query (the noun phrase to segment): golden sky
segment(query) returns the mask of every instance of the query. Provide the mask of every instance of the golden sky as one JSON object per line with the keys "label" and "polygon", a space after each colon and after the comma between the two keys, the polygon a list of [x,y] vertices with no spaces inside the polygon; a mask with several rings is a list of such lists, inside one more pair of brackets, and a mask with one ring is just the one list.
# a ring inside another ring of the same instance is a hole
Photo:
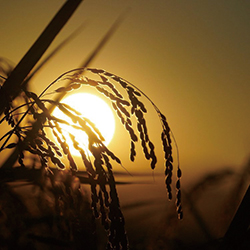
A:
{"label": "golden sky", "polygon": [[[205,0],[201,1],[189,0],[174,1],[170,0],[155,0],[119,1],[87,0],[82,3],[68,23],[55,40],[51,48],[53,48],[83,23],[87,23],[85,29],[51,61],[46,66],[34,80],[32,88],[37,94],[49,83],[62,73],[78,67],[94,48],[98,42],[120,14],[129,7],[130,11],[126,19],[110,41],[92,63],[92,67],[101,68],[114,73],[133,83],[149,96],[166,116],[176,138],[180,153],[180,161],[185,176],[192,176],[224,166],[240,166],[246,161],[250,151],[250,72],[250,2],[246,1],[227,0],[217,1]],[[18,63],[22,57],[65,1],[53,0],[34,1],[28,0],[0,0],[0,55]],[[116,131],[116,138],[110,146],[123,160],[127,169],[150,169],[149,164],[139,158],[137,162],[133,164],[128,163],[129,145],[122,143],[126,136],[119,127]],[[149,130],[152,140],[156,142],[159,160],[158,169],[163,170],[161,158],[161,145],[159,145],[160,129],[156,114],[151,109],[148,115]]]}

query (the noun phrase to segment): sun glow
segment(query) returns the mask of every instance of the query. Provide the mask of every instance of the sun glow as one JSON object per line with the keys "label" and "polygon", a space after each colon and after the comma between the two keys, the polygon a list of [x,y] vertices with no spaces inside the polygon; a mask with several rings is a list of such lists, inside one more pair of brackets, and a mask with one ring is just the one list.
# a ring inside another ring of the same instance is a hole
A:
{"label": "sun glow", "polygon": [[[73,94],[69,96],[62,100],[62,103],[69,105],[74,109],[81,113],[83,118],[85,117],[95,124],[96,128],[98,129],[105,140],[104,143],[106,146],[109,144],[113,137],[115,129],[115,121],[112,110],[106,102],[100,98],[92,94],[86,93],[76,93],[78,94]],[[62,124],[61,126],[63,130],[63,134],[69,146],[71,153],[76,156],[80,156],[80,153],[74,148],[73,143],[69,136],[67,132],[73,134],[78,142],[80,147],[87,149],[88,147],[88,137],[86,133],[78,129]],[[53,111],[53,115],[72,124],[73,124],[70,118],[57,108]]]}

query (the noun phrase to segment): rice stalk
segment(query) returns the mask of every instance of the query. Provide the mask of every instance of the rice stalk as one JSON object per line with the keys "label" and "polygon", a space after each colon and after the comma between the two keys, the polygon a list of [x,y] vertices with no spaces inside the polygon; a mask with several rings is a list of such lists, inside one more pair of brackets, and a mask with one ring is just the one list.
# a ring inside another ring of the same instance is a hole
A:
{"label": "rice stalk", "polygon": [[[166,177],[165,181],[169,199],[172,199],[172,175],[173,167],[172,146],[171,131],[165,116],[161,112],[155,104],[151,100],[151,99],[135,86],[124,79],[117,76],[102,69],[84,68],[74,69],[63,74],[50,84],[40,96],[44,95],[46,91],[54,85],[63,80],[68,80],[71,82],[68,86],[69,88],[64,89],[65,91],[72,90],[71,84],[76,84],[87,85],[94,88],[108,98],[111,103],[114,110],[117,114],[128,133],[132,142],[137,142],[138,138],[134,131],[132,122],[130,118],[133,115],[137,121],[137,129],[139,133],[139,137],[141,141],[141,145],[146,159],[151,161],[150,165],[153,170],[156,166],[157,160],[154,150],[154,146],[152,142],[149,138],[146,122],[144,115],[147,111],[146,106],[138,99],[142,96],[146,97],[153,106],[159,117],[162,127],[162,132],[161,137],[163,148],[165,155],[165,173]],[[177,211],[180,218],[182,218],[181,193],[181,187],[180,180],[182,173],[178,162],[177,171],[177,181],[175,186],[176,190],[176,197]],[[119,92],[114,90],[115,89],[115,84],[120,85],[125,90],[126,96]],[[91,72],[92,74],[96,75],[101,79],[97,80],[85,76],[86,72]],[[131,144],[131,148],[132,156],[129,157],[133,160],[136,154],[132,143]],[[131,113],[124,106],[128,107],[131,106]],[[179,158],[178,153],[178,147],[177,150],[177,158]],[[113,95],[109,90],[113,91]],[[175,139],[174,141],[176,146]],[[173,134],[172,137],[174,139]]]}
{"label": "rice stalk", "polygon": [[[81,87],[81,85],[87,85],[94,88],[103,94],[109,100],[129,135],[131,140],[130,159],[133,161],[136,155],[134,143],[138,141],[138,138],[133,128],[131,117],[135,117],[137,124],[137,128],[143,151],[145,158],[150,161],[151,168],[155,169],[157,161],[157,158],[155,154],[153,142],[149,138],[148,131],[144,115],[147,111],[142,101],[140,101],[141,95],[145,96],[151,103],[155,109],[158,115],[163,128],[161,136],[163,146],[163,150],[165,154],[165,173],[166,177],[165,181],[169,199],[172,199],[172,173],[173,169],[172,144],[170,133],[170,129],[165,117],[156,106],[145,94],[130,83],[119,77],[103,70],[88,68],[82,68],[69,71],[63,74],[50,84],[45,89],[39,96],[31,92],[25,91],[29,99],[30,107],[33,107],[35,102],[36,108],[41,110],[42,113],[33,114],[33,117],[38,121],[40,118],[40,128],[46,120],[52,121],[50,120],[56,119],[51,117],[48,110],[45,106],[45,100],[41,99],[51,87],[64,80],[70,80],[71,83],[66,87],[61,87],[56,89],[55,92],[67,92]],[[102,145],[103,138],[100,133],[91,122],[83,117],[79,117],[79,113],[68,106],[54,101],[46,101],[57,105],[59,109],[69,117],[70,117],[73,122],[79,124],[82,130],[86,132],[89,137],[89,148],[92,153],[97,149],[91,145],[97,144]],[[176,199],[177,211],[181,219],[182,217],[181,194],[181,187],[180,180],[182,173],[178,164],[177,171],[177,181],[175,186],[176,190]],[[71,155],[67,151],[60,140],[57,134],[57,139],[68,159],[72,169],[77,169]],[[113,94],[108,90],[115,90],[115,84],[120,85],[124,90],[126,95],[123,95],[118,91]],[[90,72],[99,77],[99,80],[92,79],[88,77],[84,76],[85,72]],[[131,106],[131,113],[125,107]],[[58,163],[59,161],[55,159],[53,154],[53,161]],[[55,126],[60,126],[58,121]],[[28,112],[22,116],[26,116]],[[7,136],[10,138],[11,134]]]}
{"label": "rice stalk", "polygon": [[[56,213],[60,218],[65,217],[70,218],[73,224],[77,224],[75,218],[82,216],[79,207],[81,202],[80,185],[80,180],[77,176],[78,167],[70,151],[68,143],[63,133],[62,125],[66,124],[85,132],[88,137],[88,149],[81,147],[73,134],[68,133],[76,150],[81,154],[83,166],[85,166],[91,190],[91,206],[94,218],[99,218],[108,236],[107,249],[128,249],[128,241],[125,229],[125,224],[116,188],[116,184],[112,168],[113,163],[122,165],[121,160],[103,144],[104,139],[100,132],[90,120],[84,117],[76,110],[60,101],[63,96],[69,92],[74,91],[84,86],[94,88],[108,99],[128,134],[130,138],[130,159],[134,162],[136,155],[135,144],[140,141],[145,158],[150,161],[151,168],[155,169],[157,161],[154,144],[149,137],[145,116],[147,109],[141,100],[143,96],[147,98],[157,112],[162,128],[162,142],[165,155],[165,164],[166,186],[169,198],[172,197],[171,185],[172,181],[173,162],[170,129],[165,117],[156,106],[144,93],[131,83],[120,77],[101,69],[87,68],[89,64],[113,34],[124,18],[124,15],[120,16],[98,45],[88,59],[83,63],[82,68],[75,69],[64,73],[52,82],[38,95],[28,90],[26,86],[30,79],[28,76],[55,37],[71,16],[81,1],[67,1],[49,25],[15,68],[10,72],[10,68],[0,68],[1,71],[6,71],[6,76],[0,76],[2,84],[0,91],[0,97],[4,97],[0,107],[0,112],[5,114],[0,123],[6,121],[10,128],[9,132],[2,136],[0,140],[2,143],[0,151],[14,149],[13,157],[7,161],[8,168],[12,169],[14,165],[9,163],[16,158],[19,165],[18,169],[24,170],[28,168],[27,161],[27,155],[31,158],[36,159],[40,172],[40,178],[49,179],[51,187],[50,191],[54,196],[54,204]],[[182,219],[181,193],[180,186],[181,171],[178,164],[176,185],[177,195],[176,205],[178,215]],[[47,244],[51,243],[59,245],[63,242],[49,238],[31,234],[30,237],[37,241]],[[51,114],[54,107],[58,107],[64,114],[72,120],[73,125]],[[64,180],[59,184],[52,170],[54,166],[61,171]],[[55,137],[58,146],[47,135],[44,129],[50,129]],[[59,93],[59,97],[55,100],[43,97],[52,93]],[[22,102],[15,106],[13,101],[18,95],[22,96]],[[64,222],[64,226],[70,237],[70,229],[76,227]],[[50,55],[32,72],[34,73],[53,55]],[[65,86],[57,86],[64,81],[69,83]],[[15,135],[15,142],[9,142],[13,135]],[[66,158],[67,164],[63,162],[62,157]],[[90,160],[89,151],[94,159]],[[44,186],[40,180],[40,187]],[[85,75],[90,73],[91,77]]]}

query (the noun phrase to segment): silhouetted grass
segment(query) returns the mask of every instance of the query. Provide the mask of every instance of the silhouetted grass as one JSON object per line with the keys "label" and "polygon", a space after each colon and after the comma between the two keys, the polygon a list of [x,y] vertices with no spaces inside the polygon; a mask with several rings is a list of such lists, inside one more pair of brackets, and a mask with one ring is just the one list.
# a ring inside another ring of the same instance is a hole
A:
{"label": "silhouetted grass", "polygon": [[[109,249],[129,249],[126,228],[117,190],[117,185],[133,185],[131,181],[116,181],[112,165],[122,163],[118,156],[104,145],[102,135],[91,121],[83,116],[76,110],[60,101],[66,94],[85,86],[94,89],[109,101],[130,139],[130,160],[135,162],[137,154],[136,143],[141,146],[144,156],[153,171],[156,167],[157,161],[154,144],[147,126],[146,114],[147,110],[146,102],[152,105],[157,114],[162,127],[161,138],[165,162],[165,181],[168,197],[172,199],[173,164],[172,145],[176,144],[165,116],[148,96],[133,84],[121,77],[104,70],[89,67],[90,63],[109,40],[119,26],[125,15],[120,16],[87,59],[82,63],[81,67],[64,73],[47,86],[40,95],[29,90],[34,74],[68,42],[73,38],[77,31],[60,44],[56,49],[37,66],[39,60],[81,2],[80,0],[66,2],[48,26],[15,68],[7,59],[0,58],[0,99],[1,124],[9,126],[9,132],[1,134],[1,151],[12,150],[12,154],[0,168],[0,247],[6,249],[103,249],[104,245]],[[136,233],[137,241],[131,249],[242,249],[248,249],[249,245],[249,192],[247,192],[235,217],[224,238],[216,238],[211,231],[197,204],[204,191],[210,187],[218,185],[236,173],[227,170],[207,175],[186,192],[181,193],[180,179],[183,174],[177,162],[176,179],[176,202],[158,226],[158,231],[149,224],[150,236],[143,230]],[[176,208],[179,218],[183,217],[181,196],[186,206],[202,233],[207,242],[186,245],[178,237],[178,227],[176,221]],[[237,183],[232,191],[227,204],[221,209],[225,219],[224,224],[228,224],[241,200],[243,191],[249,182],[249,162],[242,172]],[[89,144],[88,149],[81,147],[76,137],[69,133],[75,148],[80,153],[85,171],[79,171],[79,166],[74,159],[62,131],[62,123],[83,131],[88,135]],[[125,211],[142,209],[156,202],[155,200],[138,200],[123,207]],[[56,106],[73,121],[73,125],[53,115],[52,111]],[[146,219],[156,215],[151,211],[143,210],[137,218],[141,223]],[[47,134],[49,128],[55,137],[51,139]],[[90,151],[94,160],[88,156]]]}
{"label": "silhouetted grass", "polygon": [[[96,249],[98,244],[96,240],[94,219],[99,219],[107,236],[107,249],[128,249],[128,242],[125,227],[124,217],[121,210],[112,165],[114,163],[122,164],[120,159],[103,144],[103,137],[93,123],[68,105],[60,102],[62,96],[83,86],[93,87],[109,100],[130,138],[130,158],[133,162],[136,156],[135,143],[140,142],[145,158],[150,161],[151,168],[155,169],[157,161],[153,143],[149,136],[145,115],[147,110],[142,97],[146,98],[153,106],[158,115],[162,128],[161,138],[165,157],[165,167],[166,183],[169,199],[172,199],[172,179],[173,165],[171,133],[166,118],[148,96],[131,83],[116,75],[103,70],[86,67],[109,39],[119,25],[124,16],[117,20],[102,40],[95,50],[80,68],[64,73],[46,87],[40,95],[30,91],[28,87],[34,74],[51,56],[47,57],[37,68],[33,70],[37,63],[78,6],[81,0],[66,2],[34,44],[21,60],[17,66],[13,68],[2,60],[0,97],[2,101],[0,106],[1,118],[1,123],[9,125],[9,131],[0,137],[1,145],[0,151],[13,150],[12,154],[2,166],[0,170],[0,179],[2,223],[1,245],[6,248],[31,249],[49,248],[78,249]],[[61,128],[61,124],[67,124],[85,132],[88,136],[89,144],[88,149],[93,156],[94,160],[89,157],[86,149],[80,147],[79,143],[73,134],[69,134],[75,148],[81,154],[82,164],[86,170],[85,176],[78,172],[79,167],[75,162]],[[181,171],[178,164],[177,171],[177,199],[176,203],[178,216],[182,218],[181,194],[180,187]],[[51,114],[54,107],[58,108],[71,119],[74,126]],[[90,187],[91,200],[81,188],[83,183]],[[53,99],[47,96],[51,93],[60,93],[59,98]],[[46,134],[47,129],[51,130],[55,137],[55,141]],[[66,163],[61,160],[63,156],[67,159]],[[65,86],[57,85],[67,81]],[[52,54],[59,50],[61,44]],[[32,198],[28,201],[26,195]]]}

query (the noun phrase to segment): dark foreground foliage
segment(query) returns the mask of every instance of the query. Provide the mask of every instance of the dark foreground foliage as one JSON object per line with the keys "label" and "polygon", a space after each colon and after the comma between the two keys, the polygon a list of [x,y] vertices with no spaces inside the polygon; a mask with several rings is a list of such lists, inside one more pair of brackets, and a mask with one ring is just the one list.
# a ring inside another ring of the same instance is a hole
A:
{"label": "dark foreground foliage", "polygon": [[[68,92],[78,89],[83,85],[93,87],[107,97],[131,139],[130,152],[130,158],[133,162],[136,156],[135,143],[139,141],[143,150],[145,158],[150,161],[151,169],[155,168],[157,160],[154,149],[154,143],[150,140],[144,114],[148,111],[140,99],[141,95],[147,98],[154,107],[159,116],[162,127],[161,137],[165,156],[165,167],[166,183],[169,199],[173,198],[171,188],[173,165],[172,148],[169,128],[166,118],[146,95],[124,79],[103,70],[87,68],[88,65],[113,33],[119,22],[115,23],[86,62],[81,69],[73,70],[63,74],[45,88],[43,92],[39,95],[29,90],[29,85],[35,72],[42,67],[33,68],[80,4],[81,0],[65,1],[65,3],[29,50],[16,66],[12,67],[6,60],[1,60],[1,75],[0,102],[1,124],[10,126],[7,132],[2,134],[0,152],[12,151],[11,154],[1,167],[1,197],[2,227],[1,243],[3,247],[26,248],[36,248],[30,240],[44,244],[78,249],[80,245],[95,249],[94,228],[93,218],[100,218],[102,226],[107,236],[107,249],[128,249],[128,243],[123,215],[121,211],[112,167],[114,163],[122,165],[120,159],[103,144],[103,138],[101,134],[91,121],[69,106],[61,102],[61,98]],[[80,153],[82,160],[82,165],[86,170],[85,176],[79,176],[79,169],[72,155],[62,130],[61,123],[84,131],[88,136],[89,145],[86,149],[80,145],[75,135],[68,133],[75,147]],[[178,215],[182,218],[180,183],[181,171],[178,166],[177,173],[177,207]],[[72,120],[72,125],[52,114],[53,107],[57,107]],[[89,187],[91,196],[90,201],[82,190],[81,183],[85,183]],[[26,204],[19,196],[33,194],[32,199]],[[47,98],[49,90],[60,95],[58,99]],[[28,187],[24,190],[13,188],[13,185]],[[86,72],[90,73],[98,79],[85,76]],[[48,136],[48,129],[53,133],[54,137]],[[120,92],[119,87],[125,92],[126,96]],[[67,83],[63,86],[57,85],[63,82]],[[29,210],[27,204],[32,204]],[[93,159],[88,156],[93,155]]]}
{"label": "dark foreground foliage", "polygon": [[[14,172],[19,171],[20,177],[26,173],[25,169],[30,168],[40,170],[41,177],[53,179],[52,168],[56,167],[68,175],[67,181],[77,177],[78,167],[71,153],[67,142],[62,130],[61,123],[86,132],[89,144],[87,149],[81,146],[73,134],[68,133],[75,147],[79,152],[82,158],[82,165],[86,168],[88,182],[91,188],[91,205],[95,219],[101,217],[101,222],[108,235],[108,249],[127,249],[128,245],[125,229],[124,218],[121,211],[112,168],[112,161],[121,165],[121,160],[104,145],[102,135],[91,121],[69,106],[61,102],[46,98],[47,91],[56,86],[52,93],[58,93],[67,92],[78,89],[83,85],[93,87],[107,97],[131,139],[130,158],[133,162],[136,156],[135,143],[140,142],[146,159],[150,161],[151,169],[155,168],[157,160],[152,142],[149,138],[146,122],[144,116],[147,110],[140,98],[145,97],[150,101],[158,114],[162,127],[161,137],[165,156],[165,167],[166,183],[169,199],[172,198],[171,184],[172,180],[173,162],[170,130],[165,117],[150,99],[142,92],[133,85],[122,78],[103,70],[88,68],[82,68],[65,73],[52,82],[39,96],[25,89],[20,92],[20,99],[17,106],[12,100],[6,108],[1,123],[6,122],[11,128],[1,139],[2,143],[0,151],[14,149],[19,167]],[[177,190],[177,212],[182,219],[180,184],[181,171],[178,166],[176,186]],[[57,107],[72,120],[72,124],[54,116],[51,112],[55,106]],[[12,166],[6,164],[2,167],[2,171],[11,171]],[[52,131],[56,142],[47,135],[48,128]],[[68,80],[65,87],[57,87],[58,83]],[[66,188],[66,193],[70,193],[72,188],[70,182]],[[92,73],[97,79],[88,77],[85,73]],[[90,159],[88,151],[92,154],[95,160]],[[62,159],[63,155],[67,159],[65,164]],[[119,89],[125,91],[126,97]],[[133,116],[136,126],[132,123]],[[137,133],[133,128],[137,127]],[[1,176],[6,176],[6,172]],[[118,85],[118,89],[114,86]],[[80,188],[80,180],[78,188]],[[62,199],[59,195],[58,199]]]}

